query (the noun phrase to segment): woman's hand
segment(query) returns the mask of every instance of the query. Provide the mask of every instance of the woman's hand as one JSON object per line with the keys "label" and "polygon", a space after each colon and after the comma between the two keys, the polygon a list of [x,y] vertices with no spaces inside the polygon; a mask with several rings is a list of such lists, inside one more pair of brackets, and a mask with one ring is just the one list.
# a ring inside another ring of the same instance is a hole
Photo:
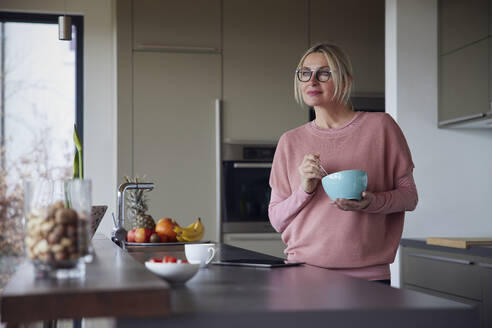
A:
{"label": "woman's hand", "polygon": [[348,211],[356,211],[361,210],[367,207],[371,203],[374,198],[374,194],[370,192],[366,191],[365,190],[362,194],[362,198],[360,201],[354,200],[342,199],[336,198],[335,203],[341,210]]}
{"label": "woman's hand", "polygon": [[320,169],[320,165],[319,154],[306,154],[303,159],[298,169],[301,177],[301,185],[304,191],[309,194],[313,192],[316,188],[320,180],[324,175]]}

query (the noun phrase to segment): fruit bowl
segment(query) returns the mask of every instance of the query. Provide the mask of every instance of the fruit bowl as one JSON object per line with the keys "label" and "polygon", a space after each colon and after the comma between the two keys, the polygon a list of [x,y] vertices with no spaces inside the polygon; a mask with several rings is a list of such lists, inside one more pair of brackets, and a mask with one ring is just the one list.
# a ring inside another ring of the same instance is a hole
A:
{"label": "fruit bowl", "polygon": [[147,269],[163,278],[171,283],[184,283],[193,277],[199,270],[200,264],[180,263],[166,263],[160,262],[146,261],[145,265]]}

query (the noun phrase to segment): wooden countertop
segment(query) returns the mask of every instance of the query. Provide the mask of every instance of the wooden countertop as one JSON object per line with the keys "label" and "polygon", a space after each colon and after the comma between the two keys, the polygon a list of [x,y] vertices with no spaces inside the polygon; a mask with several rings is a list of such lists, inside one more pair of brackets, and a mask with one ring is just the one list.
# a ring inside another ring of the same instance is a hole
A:
{"label": "wooden countertop", "polygon": [[[169,286],[165,281],[152,274],[141,265],[147,258],[168,255],[184,258],[184,248],[173,246],[164,251],[125,253],[106,239],[93,241],[96,252],[96,260],[88,266],[86,282],[59,284],[52,281],[37,281],[33,279],[31,267],[23,265],[7,285],[2,296],[1,312],[3,321],[46,320],[55,318],[109,316],[116,317],[116,326],[121,327],[155,327],[170,326],[189,327],[194,326],[219,328],[232,326],[265,327],[269,326],[298,327],[301,322],[303,326],[378,327],[475,327],[478,320],[476,308],[463,304],[408,290],[400,290],[382,284],[352,278],[334,271],[306,265],[273,269],[219,266],[213,265],[201,270],[187,284]],[[246,258],[269,258],[269,256],[222,244],[218,252],[219,259]]]}

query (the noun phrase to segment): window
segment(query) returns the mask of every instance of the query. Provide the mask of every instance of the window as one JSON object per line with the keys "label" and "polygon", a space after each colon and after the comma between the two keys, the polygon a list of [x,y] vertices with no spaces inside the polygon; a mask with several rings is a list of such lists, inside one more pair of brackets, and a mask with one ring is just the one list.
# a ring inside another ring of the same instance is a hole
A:
{"label": "window", "polygon": [[23,252],[22,246],[23,184],[25,179],[47,178],[54,179],[71,177],[74,152],[74,145],[72,139],[73,127],[75,123],[80,136],[83,141],[82,102],[82,58],[83,18],[79,16],[72,16],[72,41],[59,41],[58,34],[57,15],[46,15],[0,12],[0,253],[0,291],[14,270]]}

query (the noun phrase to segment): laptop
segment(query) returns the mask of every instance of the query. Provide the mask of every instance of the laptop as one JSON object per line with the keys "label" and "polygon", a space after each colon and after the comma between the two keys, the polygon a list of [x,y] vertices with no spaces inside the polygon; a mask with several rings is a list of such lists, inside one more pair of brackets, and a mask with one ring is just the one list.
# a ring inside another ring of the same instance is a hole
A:
{"label": "laptop", "polygon": [[286,267],[293,266],[297,266],[305,263],[303,262],[289,263],[285,263],[285,261],[280,259],[279,260],[271,259],[233,259],[231,260],[221,260],[212,262],[212,264],[218,265],[237,266],[255,267],[268,268]]}

